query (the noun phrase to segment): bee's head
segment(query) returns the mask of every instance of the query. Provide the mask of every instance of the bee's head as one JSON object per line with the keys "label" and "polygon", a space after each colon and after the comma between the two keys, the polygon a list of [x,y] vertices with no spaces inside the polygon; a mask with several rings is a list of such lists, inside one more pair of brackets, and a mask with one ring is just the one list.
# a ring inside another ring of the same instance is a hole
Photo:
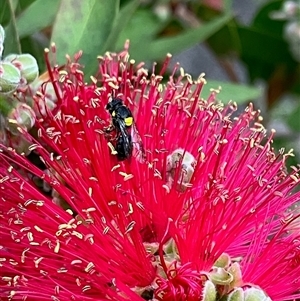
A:
{"label": "bee's head", "polygon": [[110,114],[112,114],[114,110],[115,112],[119,107],[123,106],[123,101],[119,98],[112,98],[110,102],[108,102],[106,106],[106,110],[108,110]]}

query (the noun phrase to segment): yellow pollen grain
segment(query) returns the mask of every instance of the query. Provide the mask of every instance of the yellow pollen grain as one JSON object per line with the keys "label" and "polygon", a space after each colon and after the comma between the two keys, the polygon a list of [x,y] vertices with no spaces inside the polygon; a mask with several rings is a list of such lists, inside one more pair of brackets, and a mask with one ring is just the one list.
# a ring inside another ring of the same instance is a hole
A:
{"label": "yellow pollen grain", "polygon": [[125,233],[126,234],[133,230],[134,227],[136,223],[137,222],[133,221],[131,222],[130,222],[126,228]]}
{"label": "yellow pollen grain", "polygon": [[9,282],[12,281],[13,278],[12,277],[4,276],[1,278],[3,281]]}
{"label": "yellow pollen grain", "polygon": [[39,246],[40,244],[38,242],[32,241],[29,243],[31,246]]}
{"label": "yellow pollen grain", "polygon": [[67,209],[66,212],[72,216],[73,215],[73,211],[71,209]]}
{"label": "yellow pollen grain", "polygon": [[85,272],[89,273],[95,266],[93,263],[94,262],[89,262],[86,268],[85,267]]}
{"label": "yellow pollen grain", "polygon": [[107,234],[110,229],[107,225],[103,230],[103,234]]}
{"label": "yellow pollen grain", "polygon": [[140,210],[144,211],[145,209],[142,203],[141,202],[137,202],[136,205]]}
{"label": "yellow pollen grain", "polygon": [[27,237],[30,242],[33,241],[33,236],[32,232],[28,232],[27,235]]}
{"label": "yellow pollen grain", "polygon": [[134,212],[133,207],[131,203],[129,203],[128,206],[129,208],[128,215],[132,214]]}
{"label": "yellow pollen grain", "polygon": [[80,233],[76,231],[72,231],[72,233],[70,233],[80,239],[83,239],[83,235]]}
{"label": "yellow pollen grain", "polygon": [[97,83],[97,79],[93,76],[90,76],[90,78],[95,85]]}
{"label": "yellow pollen grain", "polygon": [[8,122],[12,124],[17,124],[18,122],[16,120],[12,119],[8,119]]}
{"label": "yellow pollen grain", "polygon": [[82,264],[82,261],[78,259],[77,260],[73,260],[71,263],[71,265]]}
{"label": "yellow pollen grain", "polygon": [[113,166],[111,170],[112,172],[119,168],[120,168],[120,164],[116,164],[118,165]]}
{"label": "yellow pollen grain", "polygon": [[4,183],[5,181],[9,180],[9,176],[6,176],[0,179],[0,183]]}
{"label": "yellow pollen grain", "polygon": [[34,227],[35,230],[42,233],[43,232],[44,232],[41,228],[36,225]]}
{"label": "yellow pollen grain", "polygon": [[87,209],[83,209],[82,211],[87,213],[96,211],[96,208],[92,207],[91,207]]}
{"label": "yellow pollen grain", "polygon": [[20,276],[18,275],[14,277],[13,280],[14,285],[17,285],[18,281],[20,278]]}
{"label": "yellow pollen grain", "polygon": [[89,180],[96,182],[98,182],[98,179],[95,177],[90,177]]}
{"label": "yellow pollen grain", "polygon": [[30,151],[32,151],[38,148],[40,146],[37,144],[33,144],[29,146],[28,149]]}
{"label": "yellow pollen grain", "polygon": [[107,144],[111,151],[112,156],[113,155],[116,155],[117,153],[117,152],[111,142],[108,142]]}
{"label": "yellow pollen grain", "polygon": [[43,97],[43,94],[39,91],[37,91],[36,93],[36,97],[37,96],[41,98]]}
{"label": "yellow pollen grain", "polygon": [[40,270],[40,274],[41,274],[45,276],[49,275],[48,274],[46,271],[42,270]]}
{"label": "yellow pollen grain", "polygon": [[18,265],[18,262],[14,261],[16,260],[10,259],[9,258],[9,263],[14,266]]}
{"label": "yellow pollen grain", "polygon": [[296,175],[290,175],[290,178],[296,183],[300,182],[299,181],[299,180]]}
{"label": "yellow pollen grain", "polygon": [[55,235],[57,236],[57,237],[61,235],[63,231],[62,230],[58,230]]}
{"label": "yellow pollen grain", "polygon": [[167,191],[165,192],[170,193],[170,189],[168,185],[165,184],[161,186]]}
{"label": "yellow pollen grain", "polygon": [[79,278],[76,278],[75,283],[76,281],[77,286],[81,286],[81,282]]}
{"label": "yellow pollen grain", "polygon": [[132,174],[128,174],[124,172],[119,172],[120,175],[123,176],[123,180],[126,181],[132,179],[134,176]]}
{"label": "yellow pollen grain", "polygon": [[74,218],[72,218],[68,223],[68,225],[71,225],[74,229],[74,225],[76,227],[74,224],[75,221],[76,223],[76,219]]}
{"label": "yellow pollen grain", "polygon": [[119,89],[119,86],[111,82],[109,82],[108,85],[109,86],[114,89],[116,90]]}
{"label": "yellow pollen grain", "polygon": [[59,295],[60,289],[60,288],[57,284],[55,287],[55,294],[58,295]]}
{"label": "yellow pollen grain", "polygon": [[45,257],[41,257],[39,258],[35,260],[34,259],[35,266],[37,269],[39,264],[44,258]]}
{"label": "yellow pollen grain", "polygon": [[90,285],[86,285],[82,288],[82,292],[83,292],[87,291],[91,289],[91,286]]}
{"label": "yellow pollen grain", "polygon": [[64,229],[68,229],[72,228],[70,224],[60,224],[58,227],[59,230]]}
{"label": "yellow pollen grain", "polygon": [[54,253],[58,253],[60,248],[60,243],[57,239],[56,245],[54,249]]}
{"label": "yellow pollen grain", "polygon": [[275,196],[282,197],[284,196],[282,192],[280,191],[274,191],[273,193]]}

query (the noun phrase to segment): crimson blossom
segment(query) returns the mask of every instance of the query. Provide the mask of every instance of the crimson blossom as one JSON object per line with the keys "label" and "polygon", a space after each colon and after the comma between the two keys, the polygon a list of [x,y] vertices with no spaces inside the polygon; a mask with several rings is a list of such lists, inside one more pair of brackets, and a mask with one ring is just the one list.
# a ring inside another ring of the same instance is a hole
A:
{"label": "crimson blossom", "polygon": [[[293,300],[300,297],[300,238],[297,211],[295,205],[300,198],[300,192],[292,192],[299,184],[299,170],[295,167],[288,173],[284,164],[291,152],[275,154],[272,148],[273,131],[268,135],[261,122],[262,118],[251,104],[239,115],[235,102],[224,105],[216,100],[217,92],[213,90],[206,101],[199,96],[206,80],[201,76],[195,81],[177,65],[169,78],[164,77],[171,57],[168,55],[160,71],[155,64],[150,72],[130,59],[127,44],[121,53],[107,53],[99,59],[99,70],[87,84],[79,60],[81,52],[61,68],[50,65],[49,50],[44,51],[50,77],[33,96],[37,118],[35,122],[36,132],[19,129],[30,143],[29,151],[41,160],[44,166],[36,165],[24,154],[20,154],[12,148],[2,145],[0,156],[0,300],[111,300],[208,301]],[[132,138],[133,154],[124,160],[118,160],[116,145],[121,136],[115,127],[109,135],[107,129],[111,126],[112,116],[106,109],[106,104],[117,97],[132,111],[134,123],[122,134]],[[45,107],[49,85],[55,93],[56,106],[50,110]],[[25,101],[25,96],[18,94],[19,101]],[[36,183],[43,181],[43,189]]]}

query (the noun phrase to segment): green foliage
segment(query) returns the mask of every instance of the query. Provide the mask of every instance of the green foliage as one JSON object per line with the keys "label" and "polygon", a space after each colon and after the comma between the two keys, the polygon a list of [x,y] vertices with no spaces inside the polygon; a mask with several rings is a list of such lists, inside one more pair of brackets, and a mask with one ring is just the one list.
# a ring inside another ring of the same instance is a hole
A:
{"label": "green foliage", "polygon": [[217,98],[221,100],[226,103],[230,101],[234,101],[238,104],[242,104],[248,101],[253,101],[260,97],[262,93],[261,89],[256,87],[239,84],[237,84],[212,80],[209,80],[205,86],[201,95],[204,99],[208,97],[210,93],[211,89],[218,90],[221,86],[220,92]]}

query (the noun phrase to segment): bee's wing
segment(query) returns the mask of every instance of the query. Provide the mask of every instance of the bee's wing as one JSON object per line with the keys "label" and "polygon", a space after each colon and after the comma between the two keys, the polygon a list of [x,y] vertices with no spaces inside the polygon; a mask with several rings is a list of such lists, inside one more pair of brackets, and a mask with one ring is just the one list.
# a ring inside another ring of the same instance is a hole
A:
{"label": "bee's wing", "polygon": [[137,129],[135,124],[134,123],[131,127],[131,134],[133,146],[133,156],[137,158],[140,162],[144,162],[146,158],[145,154],[145,150],[143,144],[142,139]]}
{"label": "bee's wing", "polygon": [[127,157],[131,156],[132,152],[132,140],[129,133],[128,132],[124,121],[122,120],[118,120],[118,127],[120,131],[123,141],[124,147],[123,145],[124,150],[123,150],[126,156]]}

